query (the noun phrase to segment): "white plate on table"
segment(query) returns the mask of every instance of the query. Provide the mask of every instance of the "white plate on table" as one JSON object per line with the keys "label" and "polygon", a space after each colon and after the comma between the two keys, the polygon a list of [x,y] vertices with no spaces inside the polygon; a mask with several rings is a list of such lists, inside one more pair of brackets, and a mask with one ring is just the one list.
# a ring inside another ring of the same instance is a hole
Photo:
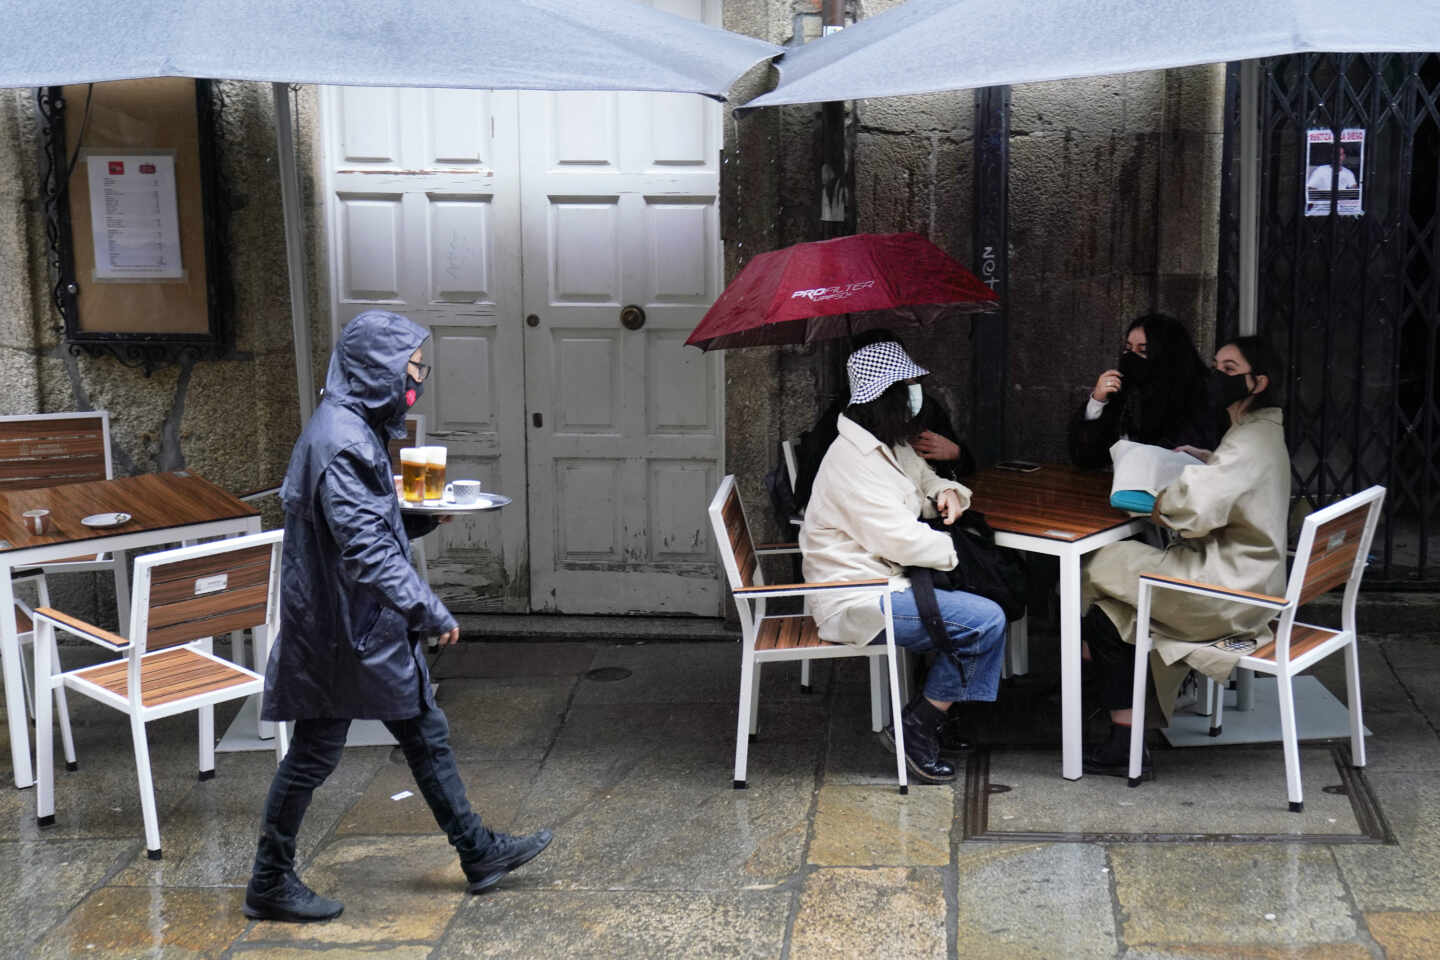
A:
{"label": "white plate on table", "polygon": [[104,513],[86,516],[79,522],[88,527],[102,528],[118,526],[125,523],[132,519],[132,515],[124,512]]}
{"label": "white plate on table", "polygon": [[400,503],[402,512],[428,514],[452,514],[495,510],[510,504],[512,499],[501,494],[481,492],[476,502],[467,504],[456,503],[452,500],[427,500],[420,503],[413,503],[401,499]]}

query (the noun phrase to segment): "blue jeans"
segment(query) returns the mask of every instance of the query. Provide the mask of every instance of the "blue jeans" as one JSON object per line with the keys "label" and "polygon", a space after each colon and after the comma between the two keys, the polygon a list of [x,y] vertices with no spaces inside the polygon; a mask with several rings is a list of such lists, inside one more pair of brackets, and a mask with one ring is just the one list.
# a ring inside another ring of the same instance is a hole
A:
{"label": "blue jeans", "polygon": [[[993,701],[996,697],[1006,638],[1006,618],[999,605],[985,597],[958,591],[936,589],[938,607],[960,664],[944,653],[937,654],[926,678],[924,695],[935,702]],[[917,610],[913,592],[908,590],[891,595],[896,645],[917,653],[934,650],[935,646]],[[885,643],[883,631],[872,643]]]}
{"label": "blue jeans", "polygon": [[[277,770],[267,798],[251,883],[259,892],[273,888],[294,865],[299,826],[314,791],[338,766],[351,720],[347,719],[296,720],[290,748]],[[449,743],[448,723],[442,709],[422,703],[422,712],[415,718],[383,721],[400,746],[423,797],[463,864],[478,859],[492,842],[492,834],[470,808]]]}

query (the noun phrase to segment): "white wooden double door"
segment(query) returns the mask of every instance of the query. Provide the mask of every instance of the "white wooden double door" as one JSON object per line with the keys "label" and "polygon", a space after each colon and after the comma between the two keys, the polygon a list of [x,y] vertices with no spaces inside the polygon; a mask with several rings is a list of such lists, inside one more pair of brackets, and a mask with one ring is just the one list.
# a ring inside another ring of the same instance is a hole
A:
{"label": "white wooden double door", "polygon": [[420,404],[429,438],[448,447],[448,477],[472,477],[514,501],[503,510],[444,525],[427,540],[431,584],[454,611],[719,614],[719,572],[705,514],[724,456],[720,359],[682,344],[719,292],[721,277],[718,219],[719,107],[689,95],[426,90],[349,87],[323,92],[334,330],[365,308],[404,313],[429,329],[432,373]]}

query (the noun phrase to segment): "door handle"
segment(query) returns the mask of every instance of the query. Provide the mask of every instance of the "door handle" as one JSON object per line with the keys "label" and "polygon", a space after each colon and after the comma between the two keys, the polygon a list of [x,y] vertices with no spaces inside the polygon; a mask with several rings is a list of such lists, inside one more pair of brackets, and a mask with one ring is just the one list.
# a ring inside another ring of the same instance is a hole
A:
{"label": "door handle", "polygon": [[627,329],[633,331],[641,329],[646,321],[646,315],[643,308],[634,304],[630,304],[623,307],[619,315],[620,324]]}
{"label": "door handle", "polygon": [[532,423],[534,427],[539,428],[543,427],[543,417],[541,413],[537,412],[532,414]]}

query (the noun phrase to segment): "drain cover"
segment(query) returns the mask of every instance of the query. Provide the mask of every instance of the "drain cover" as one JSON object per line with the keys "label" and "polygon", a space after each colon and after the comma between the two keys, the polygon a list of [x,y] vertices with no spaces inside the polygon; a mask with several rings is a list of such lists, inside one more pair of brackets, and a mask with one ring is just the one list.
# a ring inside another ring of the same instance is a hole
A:
{"label": "drain cover", "polygon": [[599,682],[617,682],[628,678],[633,674],[630,670],[620,667],[603,667],[587,671],[584,675],[586,679]]}

